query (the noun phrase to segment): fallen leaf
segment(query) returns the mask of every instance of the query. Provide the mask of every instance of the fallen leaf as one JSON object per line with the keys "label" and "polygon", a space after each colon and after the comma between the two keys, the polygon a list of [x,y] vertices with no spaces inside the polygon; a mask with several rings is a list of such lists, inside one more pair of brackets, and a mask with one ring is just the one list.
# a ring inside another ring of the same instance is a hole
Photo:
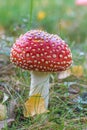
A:
{"label": "fallen leaf", "polygon": [[71,74],[71,70],[65,70],[67,71],[63,71],[58,74],[58,79],[64,79],[70,76]]}
{"label": "fallen leaf", "polygon": [[0,120],[4,120],[6,118],[7,114],[7,110],[5,105],[1,104],[0,105]]}
{"label": "fallen leaf", "polygon": [[11,125],[11,123],[15,120],[13,119],[9,118],[11,119],[5,119],[7,120],[0,121],[0,130],[3,128],[5,128],[5,123],[7,125]]}
{"label": "fallen leaf", "polygon": [[79,66],[73,66],[71,69],[72,74],[75,76],[79,77],[83,76],[83,68],[80,64]]}
{"label": "fallen leaf", "polygon": [[45,107],[45,102],[43,96],[42,98],[40,94],[35,94],[37,95],[32,95],[25,103],[24,115],[25,117],[34,116],[34,115],[48,112]]}

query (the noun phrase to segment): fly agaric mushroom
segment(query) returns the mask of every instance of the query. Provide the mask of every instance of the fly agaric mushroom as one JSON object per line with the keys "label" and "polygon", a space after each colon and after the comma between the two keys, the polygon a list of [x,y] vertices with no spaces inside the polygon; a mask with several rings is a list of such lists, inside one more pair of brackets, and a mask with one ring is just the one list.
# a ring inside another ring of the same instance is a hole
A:
{"label": "fly agaric mushroom", "polygon": [[49,92],[49,82],[50,72],[58,72],[63,71],[69,68],[72,63],[72,57],[71,52],[68,46],[60,37],[56,35],[50,34],[46,32],[38,30],[32,30],[30,31],[29,31],[23,35],[20,36],[13,45],[10,56],[11,62],[20,67],[26,70],[30,70],[31,76],[31,80],[30,91],[29,95],[30,97],[34,95],[40,95],[44,98],[45,102],[45,106],[46,110],[48,108]]}

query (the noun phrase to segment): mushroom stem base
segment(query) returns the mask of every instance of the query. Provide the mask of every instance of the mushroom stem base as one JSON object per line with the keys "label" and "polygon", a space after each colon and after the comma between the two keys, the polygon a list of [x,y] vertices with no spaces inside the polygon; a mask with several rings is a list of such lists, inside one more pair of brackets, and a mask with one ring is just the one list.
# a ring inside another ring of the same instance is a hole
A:
{"label": "mushroom stem base", "polygon": [[44,99],[45,103],[45,107],[48,108],[49,93],[49,73],[45,72],[36,72],[32,71],[31,74],[31,82],[29,96],[35,95],[36,94],[40,94]]}

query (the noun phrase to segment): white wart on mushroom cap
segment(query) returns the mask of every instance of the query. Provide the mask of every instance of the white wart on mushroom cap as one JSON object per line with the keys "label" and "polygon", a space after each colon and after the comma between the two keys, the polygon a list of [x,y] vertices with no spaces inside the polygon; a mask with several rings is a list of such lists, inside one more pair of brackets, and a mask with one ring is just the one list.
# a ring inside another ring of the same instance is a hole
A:
{"label": "white wart on mushroom cap", "polygon": [[19,37],[13,45],[12,49],[11,50],[10,58],[13,63],[18,66],[24,69],[29,70],[45,72],[52,72],[63,71],[67,69],[72,63],[72,57],[71,52],[68,46],[60,37],[56,35],[50,34],[46,32],[38,30],[32,30],[30,31],[29,31],[23,35]]}

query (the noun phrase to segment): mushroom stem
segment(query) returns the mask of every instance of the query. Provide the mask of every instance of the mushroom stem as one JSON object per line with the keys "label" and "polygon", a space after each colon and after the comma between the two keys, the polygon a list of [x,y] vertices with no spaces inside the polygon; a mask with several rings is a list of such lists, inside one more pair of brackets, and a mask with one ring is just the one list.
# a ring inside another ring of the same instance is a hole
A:
{"label": "mushroom stem", "polygon": [[40,72],[32,71],[31,74],[31,82],[29,96],[35,95],[36,94],[40,94],[44,99],[45,103],[45,107],[48,108],[49,93],[49,73],[47,72]]}

